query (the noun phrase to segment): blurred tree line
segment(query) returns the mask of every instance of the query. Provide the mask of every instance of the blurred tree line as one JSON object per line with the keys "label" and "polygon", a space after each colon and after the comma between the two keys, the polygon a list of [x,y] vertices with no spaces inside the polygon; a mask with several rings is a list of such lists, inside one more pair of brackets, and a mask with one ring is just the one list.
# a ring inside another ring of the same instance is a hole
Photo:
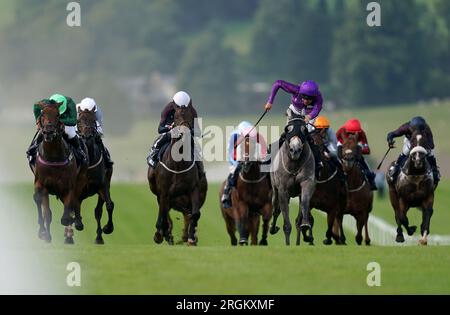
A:
{"label": "blurred tree line", "polygon": [[[82,27],[71,29],[66,24],[66,0],[15,0],[12,23],[0,26],[1,44],[0,75],[4,87],[27,78],[32,73],[39,78],[37,85],[63,84],[71,91],[93,95],[100,94],[109,96],[107,102],[117,104],[116,115],[126,115],[127,95],[114,88],[116,78],[146,75],[156,72],[175,76],[177,88],[189,91],[202,112],[223,114],[262,108],[270,89],[270,84],[278,78],[296,82],[311,79],[318,81],[326,100],[333,101],[339,106],[366,106],[402,103],[437,97],[444,98],[450,95],[450,0],[379,0],[382,11],[382,27],[369,27],[366,23],[368,0],[163,0],[79,0],[82,11]],[[257,82],[266,82],[269,87],[264,91],[255,91],[250,87]]]}

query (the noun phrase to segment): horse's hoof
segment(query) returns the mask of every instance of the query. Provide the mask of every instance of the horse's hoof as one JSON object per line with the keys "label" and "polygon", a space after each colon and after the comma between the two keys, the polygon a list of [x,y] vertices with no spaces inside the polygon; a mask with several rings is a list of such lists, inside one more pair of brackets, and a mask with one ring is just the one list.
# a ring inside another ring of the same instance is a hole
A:
{"label": "horse's hoof", "polygon": [[331,245],[332,244],[332,240],[328,239],[325,239],[323,242],[324,245]]}
{"label": "horse's hoof", "polygon": [[300,229],[302,232],[306,232],[311,229],[311,225],[308,223],[303,223],[302,225],[301,223]]}
{"label": "horse's hoof", "polygon": [[314,239],[313,237],[309,236],[304,236],[303,240],[305,241],[303,242],[312,243],[313,243]]}
{"label": "horse's hoof", "polygon": [[260,246],[267,246],[268,244],[267,240],[266,239],[262,239],[259,243]]}
{"label": "horse's hoof", "polygon": [[38,234],[38,238],[42,240],[46,240],[47,235],[46,231],[39,231]]}
{"label": "horse's hoof", "polygon": [[411,236],[414,234],[417,229],[417,226],[410,226],[408,230],[407,231],[408,235]]}
{"label": "horse's hoof", "polygon": [[366,246],[370,246],[371,244],[371,240],[369,239],[367,240],[365,240],[365,242]]}
{"label": "horse's hoof", "polygon": [[79,222],[75,222],[75,227],[77,231],[82,231],[84,230],[84,226],[82,222],[80,220]]}
{"label": "horse's hoof", "polygon": [[172,236],[170,237],[169,237],[165,240],[167,241],[169,245],[174,245],[174,241]]}
{"label": "horse's hoof", "polygon": [[62,217],[61,220],[61,224],[64,226],[68,226],[72,224],[72,218],[70,217]]}
{"label": "horse's hoof", "polygon": [[239,243],[241,246],[246,245],[248,245],[248,240],[246,239],[241,239],[239,242]]}
{"label": "horse's hoof", "polygon": [[270,234],[273,235],[277,233],[280,229],[278,226],[272,226],[270,230]]}
{"label": "horse's hoof", "polygon": [[73,245],[74,243],[74,241],[72,237],[69,237],[65,238],[64,244],[66,244]]}
{"label": "horse's hoof", "polygon": [[190,246],[197,246],[197,241],[190,238],[189,238],[187,242],[187,245]]}
{"label": "horse's hoof", "polygon": [[104,226],[103,229],[102,228],[104,234],[111,234],[114,230],[114,225],[112,224],[108,224]]}
{"label": "horse's hoof", "polygon": [[160,233],[156,232],[153,239],[154,239],[155,243],[160,244],[163,242],[163,237]]}
{"label": "horse's hoof", "polygon": [[99,245],[103,245],[104,244],[104,240],[102,239],[96,239],[95,242],[95,244]]}
{"label": "horse's hoof", "polygon": [[419,245],[426,246],[427,244],[427,240],[419,239]]}
{"label": "horse's hoof", "polygon": [[314,242],[312,241],[311,241],[307,243],[311,246],[314,246]]}
{"label": "horse's hoof", "polygon": [[238,244],[237,239],[233,239],[235,240],[231,240],[231,245],[233,246],[237,246],[237,242]]}
{"label": "horse's hoof", "polygon": [[396,238],[396,242],[401,243],[405,242],[405,239],[403,235],[402,234],[398,234]]}

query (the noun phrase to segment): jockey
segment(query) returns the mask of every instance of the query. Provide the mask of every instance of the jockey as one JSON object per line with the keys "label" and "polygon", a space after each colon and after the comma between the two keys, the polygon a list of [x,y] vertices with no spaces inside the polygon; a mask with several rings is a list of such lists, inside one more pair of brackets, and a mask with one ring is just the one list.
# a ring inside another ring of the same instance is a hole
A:
{"label": "jockey", "polygon": [[402,166],[409,154],[411,145],[410,138],[415,130],[422,130],[426,141],[426,148],[429,152],[427,156],[427,160],[432,168],[433,176],[436,186],[440,180],[440,174],[434,153],[434,147],[433,135],[431,129],[423,117],[418,116],[413,118],[408,122],[402,125],[394,131],[388,133],[387,140],[389,147],[393,148],[394,142],[395,144],[394,138],[398,137],[405,136],[402,152],[393,166],[389,170],[389,175],[394,182],[395,182]]}
{"label": "jockey", "polygon": [[[321,93],[320,93],[318,84],[313,81],[308,80],[298,85],[281,80],[277,80],[273,85],[271,91],[267,104],[265,106],[265,110],[267,111],[271,109],[277,93],[280,88],[287,93],[292,94],[291,103],[287,111],[288,118],[292,116],[292,114],[304,116],[306,124],[314,124],[315,119],[319,114],[322,108],[323,100]],[[318,175],[323,165],[320,158],[320,153],[311,136],[306,131],[306,138],[313,153],[315,162],[316,175]],[[283,133],[280,138],[279,147],[283,144],[285,135]],[[308,125],[308,131],[312,131],[310,125]]]}
{"label": "jockey", "polygon": [[[87,157],[81,146],[79,137],[78,137],[76,128],[77,120],[77,115],[76,106],[72,98],[59,94],[54,94],[48,100],[61,104],[59,108],[60,118],[65,127],[64,130],[64,135],[67,139],[68,143],[74,148],[74,153],[78,163],[80,165],[87,163]],[[26,153],[30,164],[34,165],[38,148],[43,139],[43,135],[40,131],[36,138],[32,142]],[[38,104],[34,104],[34,113],[37,124],[39,123],[39,119],[42,111]]]}
{"label": "jockey", "polygon": [[96,104],[95,100],[91,98],[84,98],[80,103],[76,105],[77,109],[82,111],[87,110],[91,111],[94,110],[96,117],[97,132],[97,136],[95,137],[97,144],[102,152],[105,162],[106,168],[112,168],[114,163],[111,159],[108,149],[104,145],[101,137],[103,137],[103,114],[98,104]]}
{"label": "jockey", "polygon": [[361,152],[362,154],[360,160],[358,161],[369,183],[372,190],[377,190],[377,188],[374,180],[376,175],[371,171],[364,158],[363,155],[370,155],[370,147],[369,147],[366,135],[363,129],[362,129],[360,121],[357,119],[350,119],[337,131],[336,135],[338,142],[338,154],[340,157],[342,153],[341,151],[342,149],[343,139],[347,137],[352,134],[357,134],[358,143],[362,148]]}
{"label": "jockey", "polygon": [[231,192],[232,188],[236,186],[237,181],[237,177],[239,173],[241,168],[241,164],[239,161],[239,153],[240,145],[244,137],[248,135],[251,139],[256,141],[256,144],[260,144],[260,150],[255,151],[260,153],[260,157],[264,161],[267,150],[266,143],[264,137],[257,132],[253,127],[251,123],[247,121],[242,121],[238,126],[231,134],[229,139],[228,152],[229,174],[225,185],[223,194],[221,200],[224,208],[231,208]]}
{"label": "jockey", "polygon": [[[147,158],[147,164],[155,168],[158,162],[159,154],[162,147],[167,143],[171,141],[171,135],[170,131],[174,126],[174,120],[175,110],[174,106],[183,107],[188,107],[190,104],[192,107],[192,101],[190,97],[187,93],[183,91],[179,91],[173,96],[172,101],[167,104],[164,108],[161,113],[161,117],[160,122],[158,129],[158,133],[160,134],[153,144],[148,157]],[[197,164],[200,176],[204,176],[203,162],[202,164],[200,160]],[[195,109],[193,107],[194,115],[194,120],[198,117]],[[196,154],[198,154],[196,147],[195,149]],[[195,122],[192,122],[193,127]]]}
{"label": "jockey", "polygon": [[332,128],[330,127],[330,123],[327,117],[323,116],[320,116],[315,119],[314,125],[315,129],[321,134],[326,149],[326,153],[325,153],[331,162],[338,171],[338,176],[341,180],[345,182],[346,178],[340,162],[337,156],[337,140],[336,135]]}

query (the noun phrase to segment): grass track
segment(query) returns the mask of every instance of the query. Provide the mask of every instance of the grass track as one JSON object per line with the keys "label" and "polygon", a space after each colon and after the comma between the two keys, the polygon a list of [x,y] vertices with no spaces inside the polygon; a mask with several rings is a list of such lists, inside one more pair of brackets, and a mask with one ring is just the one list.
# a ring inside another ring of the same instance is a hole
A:
{"label": "grass track", "polygon": [[[62,212],[61,206],[52,198],[54,221],[52,226],[53,243],[49,245],[41,243],[37,238],[36,212],[32,200],[32,185],[6,185],[2,190],[20,199],[24,210],[20,213],[20,218],[33,227],[29,241],[37,258],[49,260],[49,267],[61,282],[56,284],[56,293],[123,294],[433,294],[450,293],[450,252],[449,247],[358,247],[354,245],[353,236],[348,233],[349,246],[343,247],[321,245],[325,229],[323,216],[316,214],[315,237],[316,246],[284,247],[282,232],[269,237],[269,247],[231,248],[218,207],[218,184],[210,185],[206,204],[203,209],[199,227],[200,246],[196,248],[181,246],[155,245],[152,240],[155,225],[157,204],[146,185],[113,184],[112,194],[116,205],[114,234],[104,237],[106,245],[94,246],[95,224],[93,213],[95,200],[91,199],[83,203],[83,216],[86,230],[75,234],[76,246],[63,246],[63,229],[58,222]],[[450,221],[444,205],[448,203],[449,181],[440,186],[436,213],[432,220],[432,231],[442,233],[449,231]],[[71,261],[79,262],[82,268],[82,288],[69,288],[65,286],[66,264]],[[372,261],[380,262],[382,270],[382,287],[372,289],[366,285],[366,265]],[[392,209],[386,207],[386,201],[377,202],[373,213],[386,218],[388,222],[393,223]],[[181,215],[173,212],[175,240],[180,239]],[[291,218],[296,215],[297,210],[294,203],[291,207]]]}

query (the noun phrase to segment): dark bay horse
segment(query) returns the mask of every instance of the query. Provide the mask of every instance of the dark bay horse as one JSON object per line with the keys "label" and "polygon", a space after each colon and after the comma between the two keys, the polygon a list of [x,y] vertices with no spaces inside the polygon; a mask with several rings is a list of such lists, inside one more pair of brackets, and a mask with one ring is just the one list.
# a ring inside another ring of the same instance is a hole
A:
{"label": "dark bay horse", "polygon": [[202,161],[195,161],[194,142],[193,136],[190,131],[193,130],[194,114],[192,106],[184,107],[178,107],[174,105],[175,109],[174,122],[175,127],[171,131],[172,139],[155,169],[149,166],[148,171],[148,178],[150,189],[157,197],[159,208],[158,216],[154,241],[159,244],[165,239],[170,245],[174,245],[172,233],[172,222],[169,215],[169,210],[174,209],[183,213],[184,219],[183,241],[188,243],[188,245],[196,245],[198,240],[196,233],[197,225],[201,214],[200,210],[206,200],[207,184],[206,176],[200,176],[197,163],[202,163]]}
{"label": "dark bay horse", "polygon": [[315,179],[316,184],[316,188],[314,193],[310,202],[310,207],[318,209],[327,213],[327,224],[326,239],[322,242],[326,245],[332,245],[332,238],[335,240],[336,244],[342,244],[340,236],[333,233],[333,228],[335,220],[344,212],[347,200],[347,194],[345,184],[341,179],[343,177],[342,172],[337,166],[331,163],[330,153],[328,152],[324,143],[323,134],[327,130],[323,129],[320,132],[317,128],[311,134],[315,144],[318,146],[321,158],[324,166],[319,177]]}
{"label": "dark bay horse", "polygon": [[[310,212],[310,202],[315,190],[315,166],[314,157],[308,143],[305,138],[306,124],[303,117],[298,116],[290,119],[285,129],[286,140],[277,153],[271,165],[271,181],[273,189],[273,193],[272,202],[274,211],[273,214],[273,220],[270,232],[273,234],[277,233],[279,228],[276,225],[277,218],[282,212],[284,221],[283,229],[285,236],[285,241],[286,245],[290,245],[290,235],[292,228],[289,217],[289,199],[300,196],[299,212],[296,221],[297,235],[302,231],[305,242],[313,243],[312,229],[313,225],[313,219]],[[296,245],[300,245],[300,239],[298,236]]]}
{"label": "dark bay horse", "polygon": [[422,212],[421,237],[418,244],[427,245],[427,238],[430,232],[430,222],[433,211],[435,185],[431,168],[426,158],[429,153],[430,149],[426,147],[425,135],[418,130],[411,135],[411,149],[408,158],[403,166],[396,182],[392,182],[391,176],[386,176],[389,187],[390,200],[395,213],[395,218],[398,226],[397,231],[396,242],[405,242],[402,227],[403,225],[407,231],[408,235],[413,235],[416,230],[416,226],[409,226],[409,222],[407,214],[410,207],[418,207]]}
{"label": "dark bay horse", "polygon": [[357,233],[355,239],[357,244],[361,245],[363,239],[362,234],[363,226],[365,229],[365,244],[369,246],[371,242],[368,231],[368,224],[369,214],[372,210],[373,204],[373,193],[363,172],[358,163],[361,158],[361,148],[358,144],[356,136],[352,135],[345,139],[342,148],[341,158],[343,169],[347,176],[347,203],[345,209],[345,211],[338,216],[338,222],[340,229],[340,234],[341,240],[345,242],[345,237],[342,226],[343,214],[351,214],[356,219]]}
{"label": "dark bay horse", "polygon": [[76,230],[80,230],[84,229],[80,213],[80,205],[79,196],[82,188],[86,182],[86,178],[87,167],[78,167],[71,148],[63,138],[64,128],[64,124],[60,121],[59,108],[60,104],[53,101],[42,101],[39,105],[42,110],[38,123],[38,127],[43,135],[43,142],[39,145],[35,167],[32,169],[35,175],[34,186],[35,190],[34,197],[38,212],[39,234],[39,238],[48,242],[51,241],[50,227],[52,219],[52,214],[49,202],[49,194],[54,195],[64,203],[64,211],[61,219],[61,223],[65,228],[65,244],[74,244],[72,224],[75,223]]}
{"label": "dark bay horse", "polygon": [[[269,224],[272,214],[272,192],[269,174],[261,172],[261,162],[254,159],[250,159],[249,151],[249,138],[245,138],[245,147],[244,160],[237,180],[236,187],[232,192],[232,207],[227,209],[223,208],[222,202],[220,202],[221,209],[226,225],[227,231],[230,237],[232,245],[237,245],[237,240],[235,235],[236,227],[240,235],[239,243],[247,246],[249,234],[251,237],[251,245],[258,245],[258,235],[261,215],[263,220],[263,224],[262,237],[259,245],[267,245],[267,237],[269,228]],[[219,200],[221,198],[225,184],[225,181],[220,189]]]}
{"label": "dark bay horse", "polygon": [[[78,127],[79,132],[87,147],[90,164],[87,173],[87,183],[80,196],[80,202],[87,198],[96,194],[98,195],[98,200],[95,209],[95,216],[97,223],[97,236],[95,240],[95,244],[105,244],[101,233],[110,234],[114,231],[113,216],[114,205],[110,195],[110,186],[113,168],[106,168],[106,166],[101,149],[97,143],[96,137],[100,136],[97,131],[96,116],[94,110],[90,111],[86,109],[83,111],[79,110]],[[108,214],[108,223],[101,229],[101,222],[103,207],[105,203]]]}

